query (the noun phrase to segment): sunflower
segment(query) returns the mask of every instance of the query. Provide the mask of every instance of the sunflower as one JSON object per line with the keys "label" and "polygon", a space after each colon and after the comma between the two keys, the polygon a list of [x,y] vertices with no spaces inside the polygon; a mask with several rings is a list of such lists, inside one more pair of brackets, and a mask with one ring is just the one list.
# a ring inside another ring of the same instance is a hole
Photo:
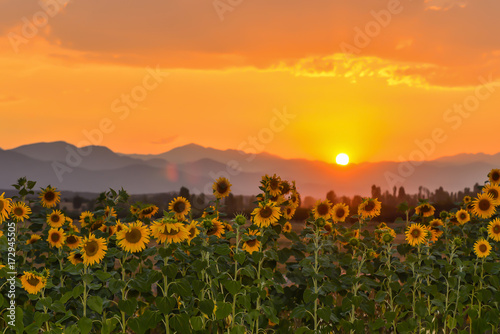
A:
{"label": "sunflower", "polygon": [[257,230],[253,230],[248,233],[248,236],[251,238],[248,240],[243,242],[243,244],[242,249],[251,254],[256,251],[259,251],[261,246],[261,242],[257,239],[257,236],[260,236],[260,232]]}
{"label": "sunflower", "polygon": [[495,184],[499,184],[500,182],[500,169],[492,169],[489,173],[488,175],[490,183]]}
{"label": "sunflower", "polygon": [[93,223],[90,227],[90,230],[93,231],[100,229],[103,225],[104,227],[104,217],[98,217]]}
{"label": "sunflower", "polygon": [[204,218],[214,215],[216,215],[217,220],[219,217],[219,213],[214,206],[210,206],[205,209],[204,210],[201,217]]}
{"label": "sunflower", "polygon": [[439,228],[445,225],[441,219],[433,219],[429,224],[429,225],[434,232],[435,232],[437,237],[439,238],[443,233],[443,231]]}
{"label": "sunflower", "polygon": [[4,198],[4,194],[6,193],[2,193],[2,195],[0,195],[0,222],[1,224],[4,220],[8,219],[11,211],[12,201],[10,198]]}
{"label": "sunflower", "polygon": [[496,241],[500,241],[500,219],[496,218],[497,219],[492,220],[488,226],[488,234],[490,238]]}
{"label": "sunflower", "polygon": [[56,188],[54,188],[50,186],[48,186],[48,187],[44,189],[42,187],[42,191],[39,195],[42,206],[47,208],[51,208],[56,206],[60,201],[60,192],[56,191]]}
{"label": "sunflower", "polygon": [[326,220],[330,218],[331,217],[332,209],[332,205],[329,200],[323,200],[325,201],[318,200],[314,206],[312,210],[315,219],[317,219],[322,218]]}
{"label": "sunflower", "polygon": [[495,183],[493,184],[489,184],[484,186],[482,190],[483,193],[486,193],[491,195],[493,199],[493,200],[498,201],[500,196],[500,187],[497,182],[495,185]]}
{"label": "sunflower", "polygon": [[494,200],[492,196],[490,194],[484,193],[482,194],[478,194],[478,198],[473,201],[474,207],[474,214],[482,218],[490,218],[495,212],[496,207],[498,204],[498,202]]}
{"label": "sunflower", "polygon": [[124,227],[125,229],[125,225],[118,219],[116,222],[116,229],[115,233],[120,232]]}
{"label": "sunflower", "polygon": [[425,228],[427,231],[428,235],[427,242],[431,244],[437,241],[438,239],[438,235],[436,231],[429,226],[425,226]]}
{"label": "sunflower", "polygon": [[406,240],[410,245],[415,246],[419,245],[425,242],[427,232],[427,229],[420,224],[416,223],[412,223],[408,229],[405,233],[406,237]]}
{"label": "sunflower", "polygon": [[141,209],[137,206],[133,205],[131,205],[129,211],[130,209],[130,211],[132,215],[136,215],[140,210]]}
{"label": "sunflower", "polygon": [[61,211],[56,209],[57,210],[52,210],[52,213],[48,214],[46,220],[49,225],[54,228],[56,228],[60,227],[65,223],[66,219],[64,215]]}
{"label": "sunflower", "polygon": [[66,239],[66,245],[71,249],[75,249],[79,247],[81,242],[81,238],[79,236],[72,234],[73,235],[69,235]]}
{"label": "sunflower", "polygon": [[214,219],[211,221],[211,225],[207,228],[206,234],[209,236],[215,235],[216,236],[219,238],[221,238],[224,233],[225,235],[225,231],[223,223],[216,219]]}
{"label": "sunflower", "polygon": [[480,258],[482,258],[487,257],[490,253],[492,248],[490,244],[487,240],[481,239],[480,239],[474,243],[474,251],[476,255]]}
{"label": "sunflower", "polygon": [[349,208],[346,204],[342,203],[338,203],[333,206],[332,211],[332,220],[336,222],[344,222],[345,220],[349,214]]}
{"label": "sunflower", "polygon": [[360,215],[363,219],[368,218],[372,218],[377,216],[380,215],[381,207],[381,203],[378,199],[366,198],[368,199],[364,199],[362,203],[358,206],[358,215]]}
{"label": "sunflower", "polygon": [[458,211],[457,210],[456,217],[457,221],[462,225],[470,221],[470,216],[468,212],[466,210],[462,209]]}
{"label": "sunflower", "polygon": [[300,197],[299,193],[294,190],[292,190],[292,192],[290,196],[289,201],[293,207],[298,207],[300,203]]}
{"label": "sunflower", "polygon": [[153,223],[150,228],[151,234],[157,241],[160,244],[165,242],[169,244],[174,243],[180,243],[188,239],[190,234],[188,230],[183,223],[178,222],[174,220],[166,219],[162,219],[154,222]]}
{"label": "sunflower", "polygon": [[267,192],[272,196],[277,196],[281,194],[281,181],[280,177],[275,174],[271,177],[267,176],[267,175],[263,177],[264,186],[265,186]]}
{"label": "sunflower", "polygon": [[188,244],[197,236],[199,235],[200,231],[197,227],[198,225],[196,221],[192,221],[186,228],[188,232],[188,235],[187,240]]}
{"label": "sunflower", "polygon": [[51,228],[49,231],[47,240],[52,247],[60,248],[63,247],[64,243],[66,239],[66,235],[62,229],[55,228]]}
{"label": "sunflower", "polygon": [[33,234],[29,237],[31,238],[26,241],[27,246],[29,244],[33,244],[42,238],[40,236],[36,234]]}
{"label": "sunflower", "polygon": [[423,217],[430,217],[434,215],[435,209],[433,206],[427,203],[423,203],[421,204],[415,208],[416,214],[417,214]]}
{"label": "sunflower", "polygon": [[465,197],[464,195],[463,202],[465,204],[467,204],[471,202],[472,198],[470,196],[466,195]]}
{"label": "sunflower", "polygon": [[24,219],[29,219],[29,214],[33,213],[32,212],[30,207],[28,206],[23,202],[14,202],[16,203],[12,203],[11,210],[11,214],[12,218],[18,222],[20,221],[24,221]]}
{"label": "sunflower", "polygon": [[106,234],[107,234],[107,238],[111,237],[112,236],[116,233],[116,229],[117,229],[115,225],[103,225],[98,229]]}
{"label": "sunflower", "polygon": [[116,210],[112,207],[107,206],[104,211],[104,217],[106,218],[115,217],[116,219],[117,215]]}
{"label": "sunflower", "polygon": [[332,234],[334,229],[333,228],[332,224],[329,222],[327,222],[323,227],[323,229],[327,232],[323,235],[327,236]]}
{"label": "sunflower", "polygon": [[67,258],[73,265],[77,265],[78,263],[82,263],[83,261],[83,257],[81,253],[77,252],[71,252],[71,253]]}
{"label": "sunflower", "polygon": [[186,198],[182,197],[177,197],[171,201],[168,207],[169,210],[175,213],[175,217],[179,220],[183,220],[187,214],[188,214],[191,209],[191,205],[189,201]]}
{"label": "sunflower", "polygon": [[99,263],[104,257],[107,251],[107,247],[105,239],[101,238],[96,238],[94,234],[90,234],[88,238],[84,238],[83,242],[80,245],[80,253],[82,254],[84,265],[92,265],[95,263]]}
{"label": "sunflower", "polygon": [[94,220],[94,215],[92,212],[88,211],[85,211],[80,214],[79,221],[80,222],[82,227],[91,226]]}
{"label": "sunflower", "polygon": [[[375,231],[375,237],[377,241],[383,243],[387,243],[391,242],[396,238],[396,234],[394,230],[386,225],[385,223],[382,223],[378,225],[376,230]],[[389,237],[384,237],[385,235],[389,235]]]}
{"label": "sunflower", "polygon": [[41,291],[46,285],[46,281],[47,281],[46,277],[43,276],[37,273],[24,271],[24,273],[21,277],[21,282],[24,289],[30,294],[34,294],[34,295]]}
{"label": "sunflower", "polygon": [[293,206],[289,206],[291,205],[284,207],[283,212],[283,218],[284,216],[287,220],[291,220],[293,217],[296,211],[296,208]]}
{"label": "sunflower", "polygon": [[290,222],[286,222],[283,227],[282,232],[285,233],[290,233],[292,230],[292,226]]}
{"label": "sunflower", "polygon": [[126,251],[132,253],[139,252],[143,250],[149,242],[149,238],[150,230],[140,221],[136,221],[135,223],[131,223],[118,233],[117,234],[117,244]]}
{"label": "sunflower", "polygon": [[292,187],[288,181],[284,180],[280,183],[281,194],[284,196],[288,195],[292,189]]}
{"label": "sunflower", "polygon": [[260,227],[268,227],[272,223],[278,221],[280,217],[280,208],[276,207],[274,203],[269,203],[265,204],[263,203],[259,203],[259,207],[254,209],[252,213],[253,219],[255,224]]}
{"label": "sunflower", "polygon": [[285,202],[285,200],[283,196],[281,195],[275,195],[277,196],[272,196],[269,198],[269,202],[270,201],[276,204],[276,205],[280,205]]}
{"label": "sunflower", "polygon": [[75,225],[74,226],[73,220],[67,217],[66,218],[66,222],[68,222],[67,226],[65,226],[65,230],[69,232],[74,232],[78,233],[80,232],[79,228]]}
{"label": "sunflower", "polygon": [[221,199],[229,195],[231,191],[231,187],[232,185],[229,181],[229,180],[223,177],[221,177],[215,181],[212,188],[213,189],[213,193],[216,198]]}
{"label": "sunflower", "polygon": [[159,209],[157,206],[153,205],[149,205],[139,211],[138,215],[140,219],[149,218],[150,218],[155,215],[158,211]]}

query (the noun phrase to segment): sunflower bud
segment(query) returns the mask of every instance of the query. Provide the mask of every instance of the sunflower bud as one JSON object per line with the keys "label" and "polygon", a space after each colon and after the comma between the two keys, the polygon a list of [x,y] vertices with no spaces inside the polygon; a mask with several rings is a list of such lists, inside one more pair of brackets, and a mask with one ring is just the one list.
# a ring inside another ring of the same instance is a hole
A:
{"label": "sunflower bud", "polygon": [[481,234],[488,233],[488,232],[487,228],[483,227],[481,227],[479,231]]}
{"label": "sunflower bud", "polygon": [[235,222],[239,225],[241,226],[246,224],[246,219],[244,215],[240,214],[235,217]]}
{"label": "sunflower bud", "polygon": [[382,236],[382,241],[387,244],[392,242],[394,240],[394,236],[389,233],[390,232],[385,232]]}
{"label": "sunflower bud", "polygon": [[324,219],[322,218],[320,218],[316,220],[316,225],[319,227],[324,227],[326,223]]}
{"label": "sunflower bud", "polygon": [[359,245],[359,239],[355,238],[352,238],[349,240],[349,244],[354,247],[360,246]]}
{"label": "sunflower bud", "polygon": [[461,247],[463,243],[461,238],[457,237],[455,238],[454,238],[453,242],[456,247]]}
{"label": "sunflower bud", "polygon": [[441,219],[445,219],[449,217],[449,213],[446,211],[441,211],[440,213],[440,217]]}

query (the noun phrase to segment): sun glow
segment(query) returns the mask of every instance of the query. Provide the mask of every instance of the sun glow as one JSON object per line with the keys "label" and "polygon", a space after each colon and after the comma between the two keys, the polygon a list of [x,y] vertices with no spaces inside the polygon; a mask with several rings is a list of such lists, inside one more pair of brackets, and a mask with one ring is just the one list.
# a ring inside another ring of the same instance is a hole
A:
{"label": "sun glow", "polygon": [[344,153],[341,153],[336,156],[336,163],[340,165],[347,165],[349,163],[349,159],[348,155]]}

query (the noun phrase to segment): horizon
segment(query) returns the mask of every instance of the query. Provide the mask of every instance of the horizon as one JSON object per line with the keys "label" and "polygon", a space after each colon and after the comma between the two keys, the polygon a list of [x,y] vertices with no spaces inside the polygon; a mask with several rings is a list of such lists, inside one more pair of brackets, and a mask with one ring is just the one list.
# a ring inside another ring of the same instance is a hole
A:
{"label": "horizon", "polygon": [[500,9],[499,1],[440,0],[345,2],[319,1],[315,6],[282,0],[270,4],[264,1],[231,3],[221,7],[221,1],[203,0],[196,5],[147,0],[140,3],[55,1],[39,2],[31,0],[23,2],[5,1],[0,6],[0,74],[3,79],[0,83],[0,143],[9,148],[35,142],[61,140],[78,145],[92,137],[92,144],[105,146],[119,153],[158,154],[192,142],[222,150],[264,151],[281,157],[335,162],[337,154],[346,153],[353,163],[412,160],[412,153],[431,141],[433,148],[424,152],[422,161],[470,152],[498,153],[498,147],[486,129],[491,124],[499,124],[500,87],[500,44],[491,35],[500,25],[495,15]]}
{"label": "horizon", "polygon": [[[170,152],[170,151],[188,146],[197,146],[206,149],[212,149],[220,151],[239,151],[247,154],[251,154],[254,152],[248,152],[232,148],[224,149],[215,148],[215,147],[206,146],[193,142],[173,147],[165,151],[157,153],[147,153],[135,152],[127,153],[116,151],[113,149],[104,145],[90,145],[78,146],[72,143],[67,142],[63,140],[56,140],[54,141],[46,141],[29,143],[7,148],[0,146],[0,149],[5,150],[14,150],[21,147],[39,144],[49,144],[62,143],[72,145],[78,148],[81,148],[89,146],[94,147],[103,147],[109,149],[114,153],[119,155],[134,156],[132,155],[151,156],[156,156]],[[445,158],[449,158],[464,155],[483,155],[492,156],[500,154],[500,151],[493,153],[477,152],[473,153],[469,152],[464,152],[452,155],[445,155],[426,160],[416,160],[394,161],[387,160],[377,161],[349,162],[344,168],[350,165],[357,165],[365,163],[389,163],[412,162],[410,161],[418,162],[422,161],[425,162],[429,162]],[[270,152],[262,151],[255,154],[268,154],[284,160],[300,159],[315,162],[321,162],[333,165],[339,165],[334,161],[315,160],[304,158],[287,158]]]}

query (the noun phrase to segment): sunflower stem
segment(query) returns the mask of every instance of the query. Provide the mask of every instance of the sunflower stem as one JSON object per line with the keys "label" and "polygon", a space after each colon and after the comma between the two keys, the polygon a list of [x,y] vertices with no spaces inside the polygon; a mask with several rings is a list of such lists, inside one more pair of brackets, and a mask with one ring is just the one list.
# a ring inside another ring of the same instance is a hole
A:
{"label": "sunflower stem", "polygon": [[[122,280],[125,284],[126,282],[126,273],[124,265],[128,253],[126,253],[120,262],[121,268]],[[121,320],[122,329],[122,333],[125,334],[126,332],[126,315],[124,311],[121,311],[122,321]],[[125,301],[127,297],[127,293],[126,289],[127,283],[123,289],[121,289],[121,291],[122,299]]]}
{"label": "sunflower stem", "polygon": [[[164,297],[167,297],[168,295],[168,279],[167,275],[162,272],[163,276],[164,289],[163,290]],[[169,314],[165,314],[165,318],[164,325],[165,323],[166,334],[170,334],[169,318]],[[168,257],[166,257],[162,260],[164,260],[164,267],[167,266],[168,262]],[[167,243],[165,243],[165,248],[167,248]]]}
{"label": "sunflower stem", "polygon": [[[83,280],[83,285],[84,289],[83,294],[83,317],[86,317],[87,305],[87,287],[86,280]],[[87,265],[84,265],[84,277],[87,273],[88,269]]]}

